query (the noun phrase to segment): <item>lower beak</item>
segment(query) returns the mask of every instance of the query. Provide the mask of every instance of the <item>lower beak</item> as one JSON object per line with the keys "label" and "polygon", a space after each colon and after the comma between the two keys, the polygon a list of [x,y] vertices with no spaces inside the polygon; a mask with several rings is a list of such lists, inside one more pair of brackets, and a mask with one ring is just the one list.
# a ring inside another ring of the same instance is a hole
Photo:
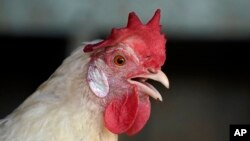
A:
{"label": "lower beak", "polygon": [[[146,94],[147,94],[152,97],[161,101],[162,101],[162,97],[160,93],[150,84],[144,81],[140,81],[140,79],[138,81],[130,79],[128,81],[132,84],[133,84],[137,85],[140,89],[140,90]],[[140,75],[133,77],[134,78],[142,78],[141,80],[150,79],[157,81],[161,83],[167,88],[169,88],[169,81],[166,75],[160,70],[155,73],[152,73]]]}

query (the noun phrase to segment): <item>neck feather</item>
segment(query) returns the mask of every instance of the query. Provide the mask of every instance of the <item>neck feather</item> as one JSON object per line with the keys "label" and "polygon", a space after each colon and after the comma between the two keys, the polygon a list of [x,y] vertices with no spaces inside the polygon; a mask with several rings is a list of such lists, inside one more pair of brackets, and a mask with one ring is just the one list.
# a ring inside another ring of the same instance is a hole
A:
{"label": "neck feather", "polygon": [[113,141],[117,141],[117,136],[106,129],[103,124],[103,107],[99,103],[100,101],[90,90],[86,80],[88,65],[90,58],[90,54],[85,54],[82,52],[82,48],[78,48],[71,56],[66,59],[63,63],[48,80],[41,85],[25,102],[10,115],[5,120],[4,126],[6,126],[6,128],[0,132],[0,140],[2,131],[10,134],[3,139],[11,141],[18,137],[24,140],[39,140],[67,141],[71,140],[78,141],[107,141],[105,140]]}

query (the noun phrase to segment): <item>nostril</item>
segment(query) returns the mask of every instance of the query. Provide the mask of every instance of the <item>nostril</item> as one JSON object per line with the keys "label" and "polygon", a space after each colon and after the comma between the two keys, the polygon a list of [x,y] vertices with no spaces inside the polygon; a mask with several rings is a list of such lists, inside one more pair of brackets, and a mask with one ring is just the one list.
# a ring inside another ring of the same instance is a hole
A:
{"label": "nostril", "polygon": [[157,72],[157,70],[152,68],[148,68],[148,71],[151,73],[156,74]]}

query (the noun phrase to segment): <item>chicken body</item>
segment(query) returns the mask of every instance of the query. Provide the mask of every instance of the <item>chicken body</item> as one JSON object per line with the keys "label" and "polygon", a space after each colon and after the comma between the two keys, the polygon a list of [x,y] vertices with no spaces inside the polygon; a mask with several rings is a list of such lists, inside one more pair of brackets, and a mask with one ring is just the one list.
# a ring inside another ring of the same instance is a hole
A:
{"label": "chicken body", "polygon": [[118,136],[105,129],[103,122],[103,109],[98,104],[99,101],[91,92],[85,79],[87,74],[87,64],[90,58],[88,54],[83,55],[82,48],[78,48],[71,56],[66,59],[63,63],[49,79],[37,89],[37,91],[32,95],[18,108],[11,114],[4,119],[0,121],[0,141],[116,141]]}
{"label": "chicken body", "polygon": [[160,18],[160,10],[158,9],[152,18],[147,24],[143,24],[134,12],[130,13],[128,19],[128,23],[125,28],[113,29],[111,33],[105,40],[86,43],[86,45],[79,48],[69,56],[48,80],[44,83],[22,104],[11,114],[4,119],[0,121],[0,141],[115,141],[118,139],[117,135],[125,133],[129,135],[134,135],[140,131],[146,124],[150,116],[151,108],[149,97],[162,101],[162,97],[158,91],[150,84],[145,80],[152,79],[161,83],[167,88],[169,85],[166,75],[160,70],[166,59],[165,46],[166,40],[165,35],[161,33],[159,24]]}

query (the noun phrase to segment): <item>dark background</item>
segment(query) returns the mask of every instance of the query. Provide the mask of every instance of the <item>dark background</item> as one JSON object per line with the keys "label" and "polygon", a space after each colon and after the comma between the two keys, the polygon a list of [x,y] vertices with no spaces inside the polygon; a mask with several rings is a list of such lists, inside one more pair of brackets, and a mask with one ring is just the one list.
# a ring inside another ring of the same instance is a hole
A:
{"label": "dark background", "polygon": [[67,36],[59,36],[55,37],[50,35],[45,36],[33,35],[34,36],[28,35],[5,35],[0,35],[0,41],[1,51],[0,60],[1,64],[0,75],[0,95],[1,99],[0,108],[0,114],[1,118],[5,117],[8,114],[13,110],[20,104],[30,95],[35,91],[38,86],[50,76],[61,63],[65,57],[65,51],[67,43]]}
{"label": "dark background", "polygon": [[[122,135],[121,140],[164,140],[179,141],[183,140],[190,141],[194,139],[206,141],[213,140],[218,141],[229,140],[229,124],[250,124],[250,79],[249,52],[250,40],[237,40],[227,39],[219,40],[183,39],[169,36],[167,44],[167,60],[163,69],[169,77],[171,89],[167,90],[157,83],[154,85],[160,89],[163,96],[164,101],[161,103],[152,100],[152,112],[150,120],[144,129],[136,136],[132,138]],[[61,63],[66,56],[65,50],[68,44],[68,37],[64,35],[53,36],[49,35],[5,35],[0,36],[1,53],[0,58],[1,62],[0,83],[0,117],[3,118],[12,111],[33,92],[42,82],[46,80]]]}

